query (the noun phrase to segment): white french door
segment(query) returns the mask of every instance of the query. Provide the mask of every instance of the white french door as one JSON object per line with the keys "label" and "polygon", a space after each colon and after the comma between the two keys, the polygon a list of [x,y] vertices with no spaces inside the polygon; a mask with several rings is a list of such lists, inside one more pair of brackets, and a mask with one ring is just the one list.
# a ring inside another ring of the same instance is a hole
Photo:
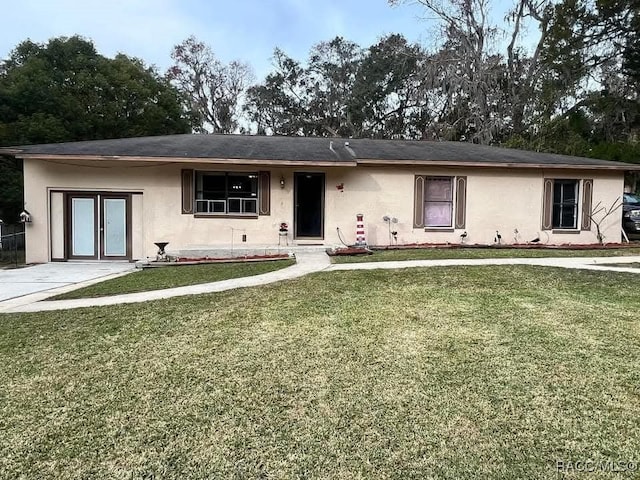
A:
{"label": "white french door", "polygon": [[90,194],[68,193],[67,212],[68,223],[67,236],[67,258],[74,259],[130,259],[130,196],[126,194]]}
{"label": "white french door", "polygon": [[102,214],[102,249],[101,254],[105,257],[127,257],[127,198],[102,198],[102,206],[101,210]]}

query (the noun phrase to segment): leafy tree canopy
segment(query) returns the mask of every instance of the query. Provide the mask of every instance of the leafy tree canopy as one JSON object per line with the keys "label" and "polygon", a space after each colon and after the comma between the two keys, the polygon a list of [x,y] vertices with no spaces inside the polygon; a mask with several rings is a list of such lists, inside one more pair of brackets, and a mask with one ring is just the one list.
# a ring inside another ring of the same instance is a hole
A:
{"label": "leafy tree canopy", "polygon": [[191,128],[182,109],[178,92],[154,69],[148,67],[140,60],[120,54],[111,60],[97,53],[93,43],[78,36],[51,39],[45,46],[28,40],[18,45],[0,69],[0,145],[72,141],[188,132]]}
{"label": "leafy tree canopy", "polygon": [[[99,55],[91,41],[75,36],[68,38],[54,38],[46,44],[38,44],[28,40],[19,44],[4,63],[0,64],[0,146],[114,138],[190,132],[190,126],[181,104],[179,93],[153,68],[148,67],[140,60],[121,54],[112,59]],[[22,207],[22,170],[20,162],[10,159],[0,158],[0,217],[6,222],[15,222]]]}

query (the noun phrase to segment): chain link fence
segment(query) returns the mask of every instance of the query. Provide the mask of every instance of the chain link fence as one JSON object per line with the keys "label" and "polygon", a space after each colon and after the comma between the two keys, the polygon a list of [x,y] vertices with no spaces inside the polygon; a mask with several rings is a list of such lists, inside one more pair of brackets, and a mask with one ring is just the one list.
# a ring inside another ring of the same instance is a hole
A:
{"label": "chain link fence", "polygon": [[25,224],[12,225],[0,224],[0,268],[17,267],[25,263]]}

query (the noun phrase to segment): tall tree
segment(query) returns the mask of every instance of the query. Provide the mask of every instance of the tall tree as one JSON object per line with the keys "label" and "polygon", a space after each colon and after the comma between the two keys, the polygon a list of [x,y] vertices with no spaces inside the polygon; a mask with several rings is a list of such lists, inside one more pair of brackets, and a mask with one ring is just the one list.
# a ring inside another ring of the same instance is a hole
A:
{"label": "tall tree", "polygon": [[183,94],[188,109],[193,117],[196,131],[203,133],[209,132],[216,133],[232,133],[238,128],[239,124],[238,120],[241,113],[240,103],[248,85],[253,80],[253,74],[249,65],[239,61],[235,61],[225,64],[218,60],[210,47],[192,36],[174,47],[171,57],[175,62],[168,72],[168,76]]}
{"label": "tall tree", "polygon": [[306,72],[305,84],[307,89],[309,123],[313,134],[321,136],[349,136],[354,134],[354,128],[348,107],[353,93],[353,87],[362,56],[361,48],[355,43],[340,37],[336,37],[330,41],[320,43],[312,47]]}
{"label": "tall tree", "polygon": [[307,118],[306,75],[304,67],[298,62],[288,56],[281,50],[276,47],[273,59],[275,70],[267,76],[263,83],[251,86],[247,91],[246,102],[243,108],[250,120],[256,124],[258,134],[263,135],[269,134],[276,135],[299,135],[308,133],[306,126],[309,122]]}
{"label": "tall tree", "polygon": [[[440,23],[441,42],[438,54],[431,56],[425,72],[426,84],[437,88],[436,79],[446,87],[440,92],[446,96],[444,103],[448,109],[442,116],[442,122],[446,114],[456,110],[465,117],[448,122],[463,132],[468,132],[473,140],[488,144],[495,138],[498,119],[492,112],[492,95],[498,83],[497,66],[499,59],[491,50],[498,30],[489,21],[489,0],[418,0]],[[389,0],[393,4],[400,3],[400,0]]]}
{"label": "tall tree", "polygon": [[249,87],[245,110],[252,121],[256,122],[259,133],[329,136],[348,136],[353,134],[353,126],[349,116],[349,105],[356,74],[362,54],[360,46],[339,36],[330,41],[317,43],[311,49],[308,62],[305,66],[276,47],[273,57],[274,71],[268,75],[263,83]]}
{"label": "tall tree", "polygon": [[188,132],[190,127],[183,113],[177,91],[152,68],[147,68],[142,61],[122,55],[110,60],[97,53],[92,42],[76,36],[69,38],[55,38],[43,46],[27,40],[16,47],[0,71],[0,145],[97,139]]}
{"label": "tall tree", "polygon": [[[190,132],[190,125],[182,107],[178,91],[152,68],[146,67],[141,60],[120,55],[113,59],[99,55],[91,41],[76,36],[68,38],[56,38],[43,45],[28,40],[18,45],[0,67],[0,145],[7,145],[100,139]],[[5,160],[1,166],[5,189],[0,196],[0,210],[5,221],[15,221],[22,205],[22,191],[14,186],[22,184],[20,166]]]}
{"label": "tall tree", "polygon": [[[491,20],[491,0],[417,0],[436,20],[440,28],[440,47],[431,54],[424,71],[425,83],[433,100],[434,91],[440,95],[437,122],[433,123],[440,130],[454,131],[457,137],[483,143],[491,143],[503,140],[511,134],[524,132],[534,123],[547,119],[564,106],[562,101],[573,96],[586,72],[580,63],[579,47],[580,37],[565,36],[562,42],[552,43],[550,31],[554,30],[560,32],[566,23],[560,9],[550,0],[517,0],[507,15],[504,24],[499,26]],[[405,0],[389,0],[394,5]]]}
{"label": "tall tree", "polygon": [[354,133],[359,136],[386,138],[398,136],[409,138],[421,136],[428,113],[425,108],[426,102],[424,98],[422,80],[419,74],[424,60],[424,53],[418,45],[409,43],[402,35],[394,34],[383,38],[379,42],[368,49],[358,68],[349,103],[349,111]]}

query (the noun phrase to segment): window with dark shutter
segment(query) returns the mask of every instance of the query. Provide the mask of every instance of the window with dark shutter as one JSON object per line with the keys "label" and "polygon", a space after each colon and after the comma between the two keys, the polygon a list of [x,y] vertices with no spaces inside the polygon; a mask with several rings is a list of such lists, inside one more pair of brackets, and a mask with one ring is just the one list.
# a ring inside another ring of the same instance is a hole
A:
{"label": "window with dark shutter", "polygon": [[463,176],[458,177],[450,176],[433,176],[417,175],[414,179],[414,213],[413,224],[414,228],[442,229],[447,228],[464,229],[466,224],[466,209],[467,197],[466,193],[467,177]]}
{"label": "window with dark shutter", "polygon": [[256,216],[258,212],[258,189],[259,177],[257,173],[230,172],[205,172],[197,171],[195,177],[195,212],[199,215],[209,215],[218,216],[222,215],[243,216]]}

